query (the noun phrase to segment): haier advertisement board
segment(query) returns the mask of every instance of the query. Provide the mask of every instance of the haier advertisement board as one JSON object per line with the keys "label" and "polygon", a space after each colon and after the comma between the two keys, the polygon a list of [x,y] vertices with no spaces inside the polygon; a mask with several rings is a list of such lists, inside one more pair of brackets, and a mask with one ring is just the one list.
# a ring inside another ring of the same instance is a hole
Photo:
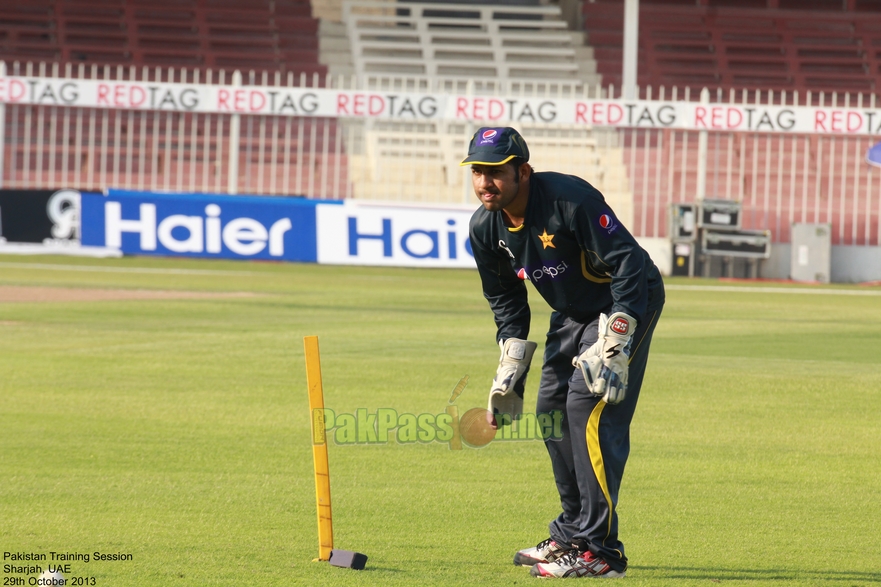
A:
{"label": "haier advertisement board", "polygon": [[373,265],[420,267],[475,268],[475,264],[468,234],[468,224],[475,207],[409,207],[348,202],[341,206],[317,206],[316,212],[318,231],[318,262],[325,264]]}
{"label": "haier advertisement board", "polygon": [[413,207],[280,197],[140,192],[111,189],[107,195],[83,194],[81,208],[81,237],[83,245],[118,250],[124,254],[313,262],[328,264],[475,268],[468,234],[468,223],[474,207]]}
{"label": "haier advertisement board", "polygon": [[0,242],[43,244],[78,244],[78,220],[81,192],[71,189],[58,190],[0,190]]}
{"label": "haier advertisement board", "polygon": [[118,249],[125,254],[316,262],[316,248],[315,201],[300,198],[161,193],[109,190],[107,196],[84,194],[82,200],[82,245]]}

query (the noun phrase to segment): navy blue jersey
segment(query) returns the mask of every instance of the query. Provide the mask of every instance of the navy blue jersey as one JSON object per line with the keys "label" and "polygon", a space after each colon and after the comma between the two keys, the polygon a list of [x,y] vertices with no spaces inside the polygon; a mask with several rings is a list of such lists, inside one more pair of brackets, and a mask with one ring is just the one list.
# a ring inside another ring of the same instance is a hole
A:
{"label": "navy blue jersey", "polygon": [[529,196],[523,225],[517,228],[506,228],[501,212],[490,212],[482,207],[473,214],[470,224],[470,240],[482,283],[484,296],[489,301],[498,329],[497,339],[502,340],[513,337],[525,339],[528,335],[530,318],[525,281],[531,281],[536,289],[553,309],[579,322],[590,322],[601,312],[624,312],[641,321],[648,311],[660,308],[665,300],[661,274],[648,255],[619,221],[598,190],[578,177],[549,172],[531,174]]}

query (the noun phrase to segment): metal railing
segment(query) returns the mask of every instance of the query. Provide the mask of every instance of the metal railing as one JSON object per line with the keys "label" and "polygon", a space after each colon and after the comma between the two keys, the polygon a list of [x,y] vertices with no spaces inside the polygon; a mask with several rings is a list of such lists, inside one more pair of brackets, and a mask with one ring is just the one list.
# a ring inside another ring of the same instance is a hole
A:
{"label": "metal railing", "polygon": [[[879,141],[878,135],[837,133],[715,132],[667,129],[663,130],[626,129],[619,131],[625,150],[624,158],[635,199],[634,232],[643,237],[667,237],[667,213],[671,203],[689,203],[704,197],[741,201],[743,229],[771,230],[774,242],[789,242],[792,222],[829,223],[832,228],[832,243],[838,245],[879,245],[879,211],[881,207],[881,169],[867,162],[866,155],[870,147]],[[716,93],[714,104],[734,104],[754,108],[757,113],[765,106],[798,106],[814,105],[846,111],[873,111],[877,105],[875,96],[765,91]],[[676,95],[675,89],[671,99],[691,99],[689,93]]]}
{"label": "metal railing", "polygon": [[[198,112],[78,107],[61,105],[6,104],[4,109],[0,185],[9,188],[37,188],[64,186],[84,190],[101,190],[111,187],[142,190],[167,190],[280,195],[287,194],[324,198],[346,198],[350,193],[342,128],[335,117],[250,116]],[[237,72],[110,66],[65,66],[16,62],[8,71],[8,75],[46,78],[271,87],[316,88],[328,81],[315,75],[241,74]],[[165,96],[169,100],[181,100],[179,96]],[[5,74],[0,63],[0,78]]]}
{"label": "metal railing", "polygon": [[[2,97],[9,91],[0,84],[0,187],[97,190],[109,188],[305,196],[313,198],[369,198],[404,201],[471,202],[466,176],[458,170],[456,147],[465,144],[480,120],[450,120],[439,116],[411,122],[355,116],[309,115],[121,108],[68,105],[59,95],[40,103],[18,103]],[[775,242],[788,242],[791,222],[821,222],[833,225],[833,244],[878,246],[881,203],[881,171],[866,163],[864,153],[875,141],[875,127],[863,132],[788,132],[761,127],[743,132],[655,126],[651,128],[591,128],[588,123],[495,120],[490,125],[512,124],[558,152],[546,151],[534,163],[539,170],[553,170],[563,154],[572,159],[572,142],[551,140],[555,134],[594,133],[602,140],[580,139],[586,145],[584,177],[603,186],[601,176],[616,176],[615,165],[627,171],[614,184],[633,212],[629,224],[636,236],[667,237],[669,204],[707,197],[737,200],[743,204],[743,228],[772,230]],[[432,96],[439,103],[464,91],[469,96],[498,96],[502,102],[514,99],[599,101],[615,95],[614,88],[577,90],[569,87],[483,86],[472,82],[432,84],[421,79],[282,76],[175,69],[18,64],[0,65],[0,81],[17,75],[42,81],[87,80],[137,81],[146,84],[194,84],[201,88],[253,88],[269,93],[287,89],[319,92],[333,88],[367,92],[413,92]],[[729,105],[759,113],[764,108],[824,107],[865,114],[871,127],[881,123],[874,95],[732,93],[703,98],[708,105]],[[698,92],[655,91],[644,89],[644,104],[695,105]],[[156,91],[155,101],[186,99]]]}

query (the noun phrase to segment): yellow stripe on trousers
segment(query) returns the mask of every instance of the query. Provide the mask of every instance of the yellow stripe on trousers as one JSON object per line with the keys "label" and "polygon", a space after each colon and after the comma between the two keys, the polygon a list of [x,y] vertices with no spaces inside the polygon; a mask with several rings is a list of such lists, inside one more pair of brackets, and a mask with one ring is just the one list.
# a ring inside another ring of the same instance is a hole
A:
{"label": "yellow stripe on trousers", "polygon": [[614,505],[611,498],[606,478],[603,456],[600,446],[599,435],[599,425],[600,417],[607,403],[601,400],[597,404],[593,410],[588,420],[586,428],[586,437],[587,447],[593,470],[609,507],[608,524],[606,537],[607,539],[611,532],[612,518],[614,511]]}
{"label": "yellow stripe on trousers", "polygon": [[[599,432],[600,417],[607,403],[601,399],[591,413],[586,426],[586,443],[593,470],[601,489],[608,504],[609,510],[607,533],[604,541],[611,533],[612,520],[614,513],[614,507],[608,487],[605,471],[604,461],[600,445]],[[647,329],[631,354],[631,360],[644,340],[646,335],[651,329]],[[659,314],[656,310],[650,319],[650,323],[656,321]]]}

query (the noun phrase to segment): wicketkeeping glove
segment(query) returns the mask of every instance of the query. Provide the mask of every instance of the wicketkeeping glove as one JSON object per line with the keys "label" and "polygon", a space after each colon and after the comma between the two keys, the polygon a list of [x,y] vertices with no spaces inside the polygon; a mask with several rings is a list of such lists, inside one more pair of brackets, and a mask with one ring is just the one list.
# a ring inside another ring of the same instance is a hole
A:
{"label": "wicketkeeping glove", "polygon": [[488,410],[493,417],[499,414],[509,414],[512,421],[518,418],[522,414],[523,402],[522,391],[518,394],[515,388],[528,369],[537,346],[535,342],[514,338],[510,338],[504,341],[500,341],[501,354],[498,368],[490,390]]}
{"label": "wicketkeeping glove", "polygon": [[[603,342],[599,338],[594,344],[585,351],[573,359],[572,365],[581,369],[588,391],[593,392],[593,386],[599,377],[602,366],[602,360],[601,355]],[[599,331],[601,332],[605,329],[608,318],[605,314],[601,314],[599,322]]]}
{"label": "wicketkeeping glove", "polygon": [[637,326],[637,321],[632,317],[622,312],[616,312],[610,316],[600,315],[598,330],[599,337],[597,342],[573,361],[582,371],[589,390],[596,396],[601,396],[608,404],[618,404],[625,398],[627,386],[632,335]]}

